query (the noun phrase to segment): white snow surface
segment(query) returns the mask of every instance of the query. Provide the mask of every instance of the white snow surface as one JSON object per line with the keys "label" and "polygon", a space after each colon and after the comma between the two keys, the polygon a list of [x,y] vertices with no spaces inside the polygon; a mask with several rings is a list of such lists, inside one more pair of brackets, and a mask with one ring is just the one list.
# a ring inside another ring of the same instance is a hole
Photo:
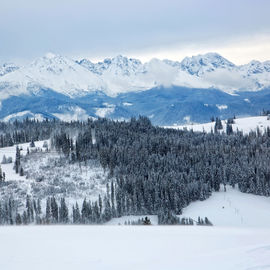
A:
{"label": "white snow surface", "polygon": [[225,193],[222,185],[220,192],[213,192],[209,199],[202,201],[197,201],[192,203],[185,208],[181,217],[191,218],[197,221],[199,216],[202,218],[207,217],[215,226],[228,227],[238,227],[269,228],[270,220],[270,197],[267,197],[244,193],[240,192],[237,187],[233,189],[233,188],[227,185]]}
{"label": "white snow surface", "polygon": [[93,63],[87,59],[76,61],[64,56],[49,53],[29,64],[19,68],[13,65],[6,65],[0,68],[0,100],[4,100],[11,96],[26,95],[38,93],[40,89],[50,89],[71,97],[78,96],[83,96],[94,91],[102,91],[111,97],[121,93],[132,91],[141,91],[161,86],[169,87],[173,85],[178,86],[201,88],[216,88],[232,94],[235,90],[256,91],[264,88],[270,86],[270,61],[261,62],[257,61],[253,61],[246,65],[237,66],[216,53],[209,53],[191,57],[187,57],[181,62],[155,59],[143,64],[139,60],[125,57],[120,55],[116,57],[106,59],[102,62],[97,63]]}
{"label": "white snow surface", "polygon": [[105,270],[139,270],[175,270],[184,269],[195,270],[199,269],[208,270],[257,270],[270,268],[270,230],[249,229],[188,226],[81,226],[22,226],[12,227],[1,227],[0,234],[1,243],[0,248],[0,269],[15,270],[19,269],[23,270],[72,269],[82,270],[86,269]]}
{"label": "white snow surface", "polygon": [[[255,117],[250,117],[236,118],[235,120],[235,124],[232,124],[233,131],[237,131],[237,129],[245,134],[249,133],[251,131],[256,131],[258,127],[261,132],[262,132],[268,127],[270,127],[270,120],[267,120],[268,116],[257,116]],[[209,132],[214,131],[215,122],[202,123],[202,124],[191,123],[190,125],[189,121],[187,125],[181,125],[165,126],[165,128],[173,128],[182,130],[184,129],[196,131],[201,132],[206,131],[204,132]],[[222,120],[223,129],[219,131],[221,132],[226,132],[226,120]]]}

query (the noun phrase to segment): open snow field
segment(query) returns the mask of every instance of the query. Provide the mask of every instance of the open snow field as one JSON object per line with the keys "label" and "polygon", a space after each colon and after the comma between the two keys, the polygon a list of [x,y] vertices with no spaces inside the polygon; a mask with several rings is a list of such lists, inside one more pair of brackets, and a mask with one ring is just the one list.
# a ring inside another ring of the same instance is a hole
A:
{"label": "open snow field", "polygon": [[[259,116],[255,117],[237,118],[235,120],[235,124],[232,125],[233,131],[237,131],[237,129],[245,134],[249,133],[252,130],[256,130],[258,126],[260,130],[263,131],[268,127],[270,127],[270,120],[267,120],[267,116]],[[173,128],[182,130],[183,129],[187,129],[187,130],[211,132],[211,128],[214,131],[215,122],[208,122],[210,123],[196,124],[179,125],[171,126],[166,126],[166,128]],[[223,130],[220,130],[221,133],[223,131],[226,132],[226,125],[225,120],[222,120]]]}
{"label": "open snow field", "polygon": [[71,269],[120,270],[182,270],[204,269],[209,270],[249,270],[270,269],[270,229],[223,228],[217,227],[181,226],[50,226],[21,226],[19,227],[0,227],[0,269],[7,270],[47,270],[60,269],[67,270]]}

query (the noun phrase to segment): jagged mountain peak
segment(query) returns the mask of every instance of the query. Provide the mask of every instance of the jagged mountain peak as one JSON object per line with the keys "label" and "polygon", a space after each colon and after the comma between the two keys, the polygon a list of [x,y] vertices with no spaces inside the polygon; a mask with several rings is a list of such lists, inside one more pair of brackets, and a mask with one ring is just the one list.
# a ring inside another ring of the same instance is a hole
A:
{"label": "jagged mountain peak", "polygon": [[232,69],[232,68],[236,67],[233,63],[228,60],[217,53],[209,52],[211,53],[201,54],[190,57],[186,57],[182,60],[181,65],[182,69],[188,72],[192,75],[202,76],[205,72],[211,72],[217,69],[222,68]]}
{"label": "jagged mountain peak", "polygon": [[0,76],[3,76],[20,68],[20,67],[13,63],[9,62],[7,63],[2,64],[2,66],[0,66]]}
{"label": "jagged mountain peak", "polygon": [[259,74],[267,72],[270,72],[270,61],[267,61],[261,62],[257,60],[253,60],[248,63],[248,64],[240,66],[240,70],[243,72],[245,72],[249,75],[255,74]]}
{"label": "jagged mountain peak", "polygon": [[79,61],[75,61],[67,57],[52,53],[47,54],[35,60],[29,64],[4,76],[0,76],[0,88],[2,99],[20,93],[30,93],[34,88],[36,92],[40,89],[50,89],[68,96],[82,96],[94,91],[100,91],[112,96],[133,91],[142,91],[161,86],[183,86],[191,88],[214,88],[229,92],[237,90],[254,91],[259,90],[270,85],[270,61],[261,62],[255,61],[243,66],[237,66],[220,55],[216,53],[210,53],[184,58],[182,62],[154,59],[144,64],[139,60],[120,55],[110,58],[106,58],[103,62],[94,63],[85,58]]}
{"label": "jagged mountain peak", "polygon": [[43,68],[56,66],[60,67],[61,66],[72,66],[76,63],[75,62],[67,57],[65,57],[61,55],[50,53],[48,53],[43,56],[34,60],[30,65],[30,66],[39,68]]}
{"label": "jagged mountain peak", "polygon": [[97,74],[102,75],[105,73],[110,73],[115,75],[119,75],[128,76],[132,74],[135,74],[143,69],[143,66],[140,60],[126,57],[127,56],[117,55],[116,57],[110,58],[105,58],[103,62],[93,63],[87,59],[83,59],[76,62],[78,63],[92,72]]}

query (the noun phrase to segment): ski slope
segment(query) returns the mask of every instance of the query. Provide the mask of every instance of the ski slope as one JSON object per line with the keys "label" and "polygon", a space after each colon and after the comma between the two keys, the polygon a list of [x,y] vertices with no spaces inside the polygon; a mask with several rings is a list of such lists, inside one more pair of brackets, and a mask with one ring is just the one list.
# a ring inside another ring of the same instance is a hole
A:
{"label": "ski slope", "polygon": [[89,269],[102,270],[177,270],[181,269],[196,270],[249,270],[270,269],[270,230],[210,227],[188,226],[21,226],[13,227],[9,226],[0,228],[0,269],[7,270],[49,270],[69,270],[73,269],[82,270]]}
{"label": "ski slope", "polygon": [[[251,130],[256,131],[257,127],[263,132],[267,127],[270,127],[270,120],[267,120],[267,116],[259,116],[255,117],[235,118],[235,124],[232,125],[233,131],[237,131],[237,129],[245,134],[249,133]],[[196,132],[204,132],[202,131],[209,132],[214,131],[215,122],[208,122],[210,123],[196,124],[197,123],[192,124],[182,125],[167,126],[164,128],[173,128],[183,130],[183,129],[192,130]],[[226,120],[222,120],[223,129],[219,131],[221,132],[226,132]]]}

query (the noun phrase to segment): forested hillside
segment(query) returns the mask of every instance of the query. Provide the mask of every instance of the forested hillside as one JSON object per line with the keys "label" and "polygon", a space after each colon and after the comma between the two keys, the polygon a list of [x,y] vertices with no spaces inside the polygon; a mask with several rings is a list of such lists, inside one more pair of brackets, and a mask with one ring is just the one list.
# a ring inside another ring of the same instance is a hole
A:
{"label": "forested hillside", "polygon": [[[99,196],[97,201],[91,201],[86,197],[82,204],[75,203],[71,209],[66,205],[65,196],[68,192],[73,192],[72,188],[60,189],[51,194],[47,194],[46,207],[42,210],[39,200],[45,198],[40,195],[40,188],[43,183],[50,180],[47,176],[54,168],[64,166],[61,162],[54,160],[46,170],[41,168],[44,177],[36,179],[35,187],[32,194],[25,195],[26,203],[16,200],[16,196],[2,199],[0,209],[0,222],[10,224],[31,223],[35,221],[39,223],[102,223],[109,220],[113,217],[119,217],[125,215],[158,215],[160,223],[178,223],[174,216],[181,214],[183,208],[193,201],[207,199],[213,191],[225,190],[227,185],[238,186],[242,192],[270,196],[270,131],[269,127],[263,134],[259,130],[243,136],[242,132],[223,134],[186,131],[154,127],[146,117],[140,117],[126,122],[119,122],[103,119],[67,123],[58,121],[48,121],[40,122],[27,120],[23,122],[1,123],[1,147],[34,140],[51,139],[51,147],[39,154],[45,156],[49,153],[56,152],[59,156],[59,160],[65,160],[65,164],[85,166],[91,161],[99,162],[106,173],[106,191]],[[31,175],[31,168],[25,166],[29,159],[37,160],[37,151],[21,157],[18,151],[15,162],[19,166],[18,173],[22,170]],[[1,184],[2,188],[12,184],[2,179]]]}

